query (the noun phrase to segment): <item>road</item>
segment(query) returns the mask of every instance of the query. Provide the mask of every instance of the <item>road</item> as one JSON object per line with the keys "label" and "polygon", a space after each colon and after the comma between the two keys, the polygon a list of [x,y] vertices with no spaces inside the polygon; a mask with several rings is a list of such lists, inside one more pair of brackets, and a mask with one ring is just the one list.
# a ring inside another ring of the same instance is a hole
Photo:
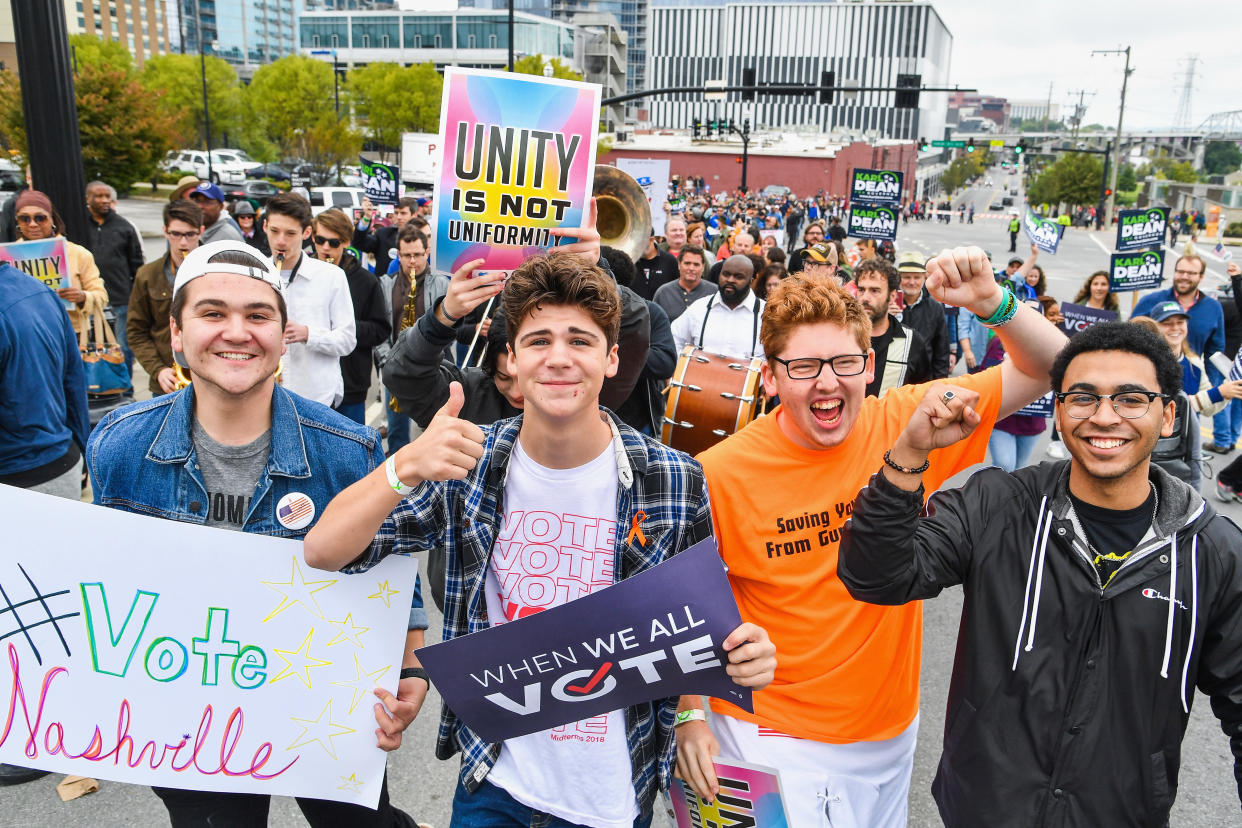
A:
{"label": "road", "polygon": [[[919,828],[941,824],[929,790],[939,755],[946,697],[961,608],[961,589],[953,589],[925,605],[921,727],[910,797],[910,825]],[[1207,699],[1200,694],[1196,698],[1183,747],[1179,794],[1171,819],[1172,826],[1219,826],[1239,824],[1239,803],[1228,743],[1212,714]],[[83,824],[121,828],[168,823],[163,807],[147,788],[103,781],[97,794],[62,804],[53,790],[62,777],[55,775],[5,791],[6,823],[36,828]],[[392,801],[420,820],[442,828],[448,825],[457,761],[436,761],[433,750],[439,697],[433,690],[421,715],[406,734],[406,745],[387,762]],[[1041,256],[1053,295],[1068,302],[1090,272],[1107,267],[1107,251],[1113,240],[1107,235],[1076,229],[1068,230],[1056,256]],[[1009,243],[1003,219],[977,219],[972,226],[955,221],[948,225],[917,221],[900,228],[897,249],[930,252],[961,244],[978,244],[991,251],[996,262],[1002,261]],[[122,202],[118,211],[135,221],[144,234],[158,232],[160,204],[131,199]],[[305,825],[292,799],[274,800],[269,824],[276,826]],[[1209,286],[1224,281],[1223,262],[1209,254]],[[1221,504],[1213,499],[1211,504],[1237,522],[1242,522],[1242,504]],[[982,188],[968,194],[985,208],[992,194]],[[151,258],[163,252],[162,241],[146,239],[147,251]],[[432,605],[432,630],[438,629],[441,618]],[[970,469],[949,482],[957,486],[970,474]],[[653,823],[660,828],[668,824],[661,816]],[[135,387],[145,388],[145,377],[136,379]],[[1044,458],[1042,444],[1035,459]],[[994,184],[1004,181],[993,174]],[[1219,466],[1223,458],[1212,459]]]}

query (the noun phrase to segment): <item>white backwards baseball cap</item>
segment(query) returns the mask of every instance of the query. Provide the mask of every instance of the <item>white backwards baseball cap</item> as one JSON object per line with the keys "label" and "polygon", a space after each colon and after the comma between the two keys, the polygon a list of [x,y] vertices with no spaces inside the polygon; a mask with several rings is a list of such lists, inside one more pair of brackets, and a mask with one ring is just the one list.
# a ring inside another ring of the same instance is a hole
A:
{"label": "white backwards baseball cap", "polygon": [[[173,289],[173,299],[191,280],[210,273],[227,273],[247,276],[264,281],[283,297],[284,293],[284,283],[274,265],[255,248],[244,242],[229,240],[220,240],[203,245],[191,251],[185,258],[176,273]],[[248,255],[262,266],[256,267],[209,260],[223,252],[236,252]]]}

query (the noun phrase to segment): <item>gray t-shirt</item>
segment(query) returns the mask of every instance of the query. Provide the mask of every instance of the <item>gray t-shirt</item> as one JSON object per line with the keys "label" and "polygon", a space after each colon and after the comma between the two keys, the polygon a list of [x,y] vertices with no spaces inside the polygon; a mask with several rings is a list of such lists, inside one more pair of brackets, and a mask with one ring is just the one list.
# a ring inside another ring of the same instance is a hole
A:
{"label": "gray t-shirt", "polygon": [[716,284],[703,279],[690,291],[684,290],[679,281],[675,280],[660,286],[655,292],[652,300],[667,312],[670,322],[683,313],[688,306],[702,297],[715,293],[719,289]]}
{"label": "gray t-shirt", "polygon": [[269,429],[253,442],[238,446],[223,445],[211,438],[195,418],[192,427],[192,437],[204,483],[208,493],[208,515],[205,525],[239,531],[243,528],[256,487],[268,460],[271,433]]}

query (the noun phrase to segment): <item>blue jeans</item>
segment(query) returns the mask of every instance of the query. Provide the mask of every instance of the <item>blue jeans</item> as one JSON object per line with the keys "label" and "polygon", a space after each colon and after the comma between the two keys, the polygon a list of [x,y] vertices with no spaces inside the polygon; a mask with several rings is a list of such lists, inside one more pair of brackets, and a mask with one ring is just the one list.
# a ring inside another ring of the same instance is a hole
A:
{"label": "blue jeans", "polygon": [[134,360],[134,355],[128,346],[126,329],[128,310],[128,304],[114,304],[109,306],[115,318],[114,332],[118,342],[122,347],[126,363],[132,377]]}
{"label": "blue jeans", "polygon": [[389,392],[385,389],[383,397],[388,430],[386,455],[390,456],[410,442],[410,425],[411,421],[408,416],[394,412],[388,405],[390,397]]}
{"label": "blue jeans", "polygon": [[1008,472],[1012,472],[1027,465],[1040,436],[1039,434],[1018,436],[998,429],[994,429],[989,439],[988,448],[991,454],[993,464]]}
{"label": "blue jeans", "polygon": [[[576,824],[545,813],[536,811],[520,803],[501,788],[485,780],[474,794],[469,793],[459,779],[454,797],[450,828],[575,828]],[[644,818],[641,814],[634,822],[634,828],[650,828],[653,814],[649,812]]]}
{"label": "blue jeans", "polygon": [[334,410],[354,421],[364,425],[366,424],[366,419],[365,412],[366,406],[365,401],[351,404],[341,404],[334,407]]}
{"label": "blue jeans", "polygon": [[1235,399],[1230,401],[1222,410],[1213,417],[1213,441],[1218,446],[1229,448],[1233,448],[1242,436],[1242,400]]}

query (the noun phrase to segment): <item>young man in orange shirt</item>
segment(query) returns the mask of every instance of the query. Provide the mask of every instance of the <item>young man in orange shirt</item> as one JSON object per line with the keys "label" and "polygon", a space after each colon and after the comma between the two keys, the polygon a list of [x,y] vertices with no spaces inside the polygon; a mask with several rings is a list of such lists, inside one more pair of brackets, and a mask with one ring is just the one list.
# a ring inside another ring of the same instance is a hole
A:
{"label": "young man in orange shirt", "polygon": [[[683,696],[677,736],[679,773],[701,793],[713,796],[718,787],[710,757],[720,755],[779,768],[793,827],[818,826],[826,813],[833,826],[901,826],[906,824],[907,800],[917,729],[922,607],[879,607],[854,601],[836,574],[840,531],[859,493],[928,390],[928,384],[894,388],[883,399],[864,396],[875,367],[867,312],[829,277],[794,274],[775,291],[763,315],[764,387],[782,403],[774,412],[700,455],[707,479],[719,544],[743,619],[767,628],[781,655],[774,682],[755,701],[754,714],[714,699],[711,728],[702,720],[700,697]],[[976,392],[981,423],[971,438],[932,453],[924,477],[931,492],[957,472],[983,460],[991,425],[1048,391],[1048,369],[1066,338],[1038,313],[1014,301],[1011,291],[996,284],[986,255],[976,247],[943,252],[927,264],[929,291],[940,301],[970,309],[1001,335],[1010,358],[1003,365],[938,386],[941,394]]]}

